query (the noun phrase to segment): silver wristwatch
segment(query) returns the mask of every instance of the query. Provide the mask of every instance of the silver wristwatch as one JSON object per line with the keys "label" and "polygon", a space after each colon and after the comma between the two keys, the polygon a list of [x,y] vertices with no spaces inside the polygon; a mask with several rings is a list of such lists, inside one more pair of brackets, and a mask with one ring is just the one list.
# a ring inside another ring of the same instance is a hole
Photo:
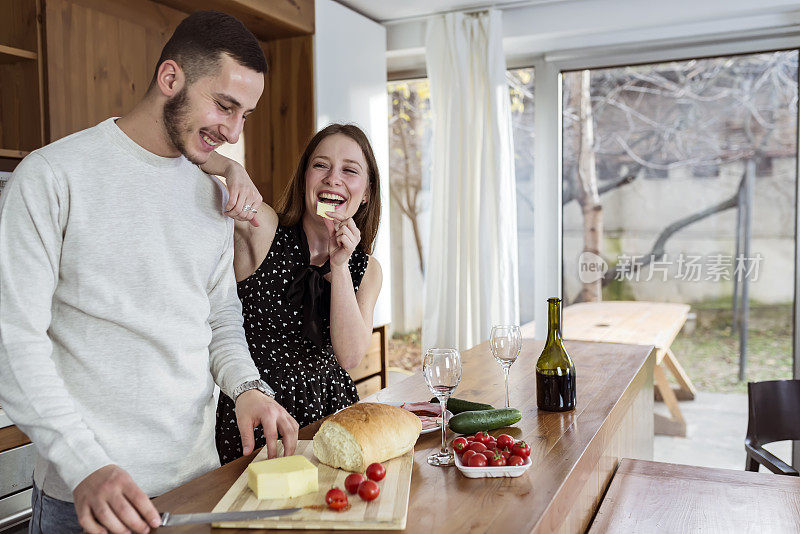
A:
{"label": "silver wristwatch", "polygon": [[274,391],[267,383],[260,379],[243,382],[233,390],[231,397],[235,402],[239,395],[249,390],[256,389],[268,396],[274,399],[275,395]]}

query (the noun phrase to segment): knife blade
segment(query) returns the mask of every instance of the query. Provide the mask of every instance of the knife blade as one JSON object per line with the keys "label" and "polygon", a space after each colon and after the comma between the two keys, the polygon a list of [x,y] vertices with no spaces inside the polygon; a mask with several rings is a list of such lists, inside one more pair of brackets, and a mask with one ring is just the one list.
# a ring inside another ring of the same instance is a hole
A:
{"label": "knife blade", "polygon": [[303,509],[301,508],[288,508],[286,509],[262,510],[228,512],[206,513],[180,514],[173,514],[166,512],[161,515],[161,526],[175,526],[180,525],[205,523],[205,524],[263,519],[271,517],[280,516],[294,513]]}

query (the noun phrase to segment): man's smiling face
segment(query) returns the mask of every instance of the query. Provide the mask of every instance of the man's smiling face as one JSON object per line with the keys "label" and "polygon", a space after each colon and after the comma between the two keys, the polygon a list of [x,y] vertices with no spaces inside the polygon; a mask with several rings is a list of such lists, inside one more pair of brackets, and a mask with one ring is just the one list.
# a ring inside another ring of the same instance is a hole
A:
{"label": "man's smiling face", "polygon": [[236,143],[242,130],[246,116],[253,111],[263,91],[264,85],[264,75],[240,64],[226,54],[222,54],[218,66],[212,74],[201,77],[170,98],[164,106],[163,119],[170,142],[190,161],[199,165],[206,162],[210,154],[223,143]]}

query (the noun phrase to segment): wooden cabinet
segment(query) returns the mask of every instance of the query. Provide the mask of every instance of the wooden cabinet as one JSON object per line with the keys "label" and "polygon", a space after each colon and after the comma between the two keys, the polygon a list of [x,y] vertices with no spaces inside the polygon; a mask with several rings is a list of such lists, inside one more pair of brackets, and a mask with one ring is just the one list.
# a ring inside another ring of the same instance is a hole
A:
{"label": "wooden cabinet", "polygon": [[244,130],[246,167],[267,202],[273,204],[291,177],[302,150],[314,132],[313,75],[314,0],[272,0],[268,2],[248,0],[0,0],[0,170],[10,170],[31,150],[70,134],[94,125],[111,116],[124,115],[146,93],[162,48],[179,22],[195,9],[214,9],[235,15],[258,37],[268,59],[269,69],[264,92],[256,111],[249,117]]}
{"label": "wooden cabinet", "polygon": [[266,41],[301,35],[309,35],[314,33],[314,0],[155,0],[160,3],[188,13],[197,10],[215,10],[227,13],[239,19],[261,40]]}
{"label": "wooden cabinet", "polygon": [[257,108],[248,118],[244,129],[245,157],[246,168],[262,195],[265,202],[273,206],[293,176],[298,161],[307,143],[315,132],[313,70],[313,37],[308,35],[273,40],[262,43],[270,70],[266,80],[264,92]]}
{"label": "wooden cabinet", "polygon": [[0,0],[0,170],[11,171],[24,156],[44,143],[43,74],[43,57],[40,20],[41,16],[39,0]]}
{"label": "wooden cabinet", "polygon": [[145,95],[162,48],[177,25],[187,14],[150,1],[123,2],[96,0],[45,0],[45,14],[49,126],[47,142],[52,142],[72,133],[92,126],[111,116],[121,116],[131,108]]}

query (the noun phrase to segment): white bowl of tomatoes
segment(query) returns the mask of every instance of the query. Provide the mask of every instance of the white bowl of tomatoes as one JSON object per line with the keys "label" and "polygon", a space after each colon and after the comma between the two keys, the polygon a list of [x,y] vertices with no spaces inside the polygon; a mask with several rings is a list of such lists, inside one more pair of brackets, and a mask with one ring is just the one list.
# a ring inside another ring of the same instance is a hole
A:
{"label": "white bowl of tomatoes", "polygon": [[455,465],[465,477],[472,478],[519,477],[531,466],[530,451],[530,446],[523,441],[514,440],[510,435],[502,434],[496,438],[484,432],[479,432],[471,436],[461,436],[454,439],[452,445],[455,455]]}

